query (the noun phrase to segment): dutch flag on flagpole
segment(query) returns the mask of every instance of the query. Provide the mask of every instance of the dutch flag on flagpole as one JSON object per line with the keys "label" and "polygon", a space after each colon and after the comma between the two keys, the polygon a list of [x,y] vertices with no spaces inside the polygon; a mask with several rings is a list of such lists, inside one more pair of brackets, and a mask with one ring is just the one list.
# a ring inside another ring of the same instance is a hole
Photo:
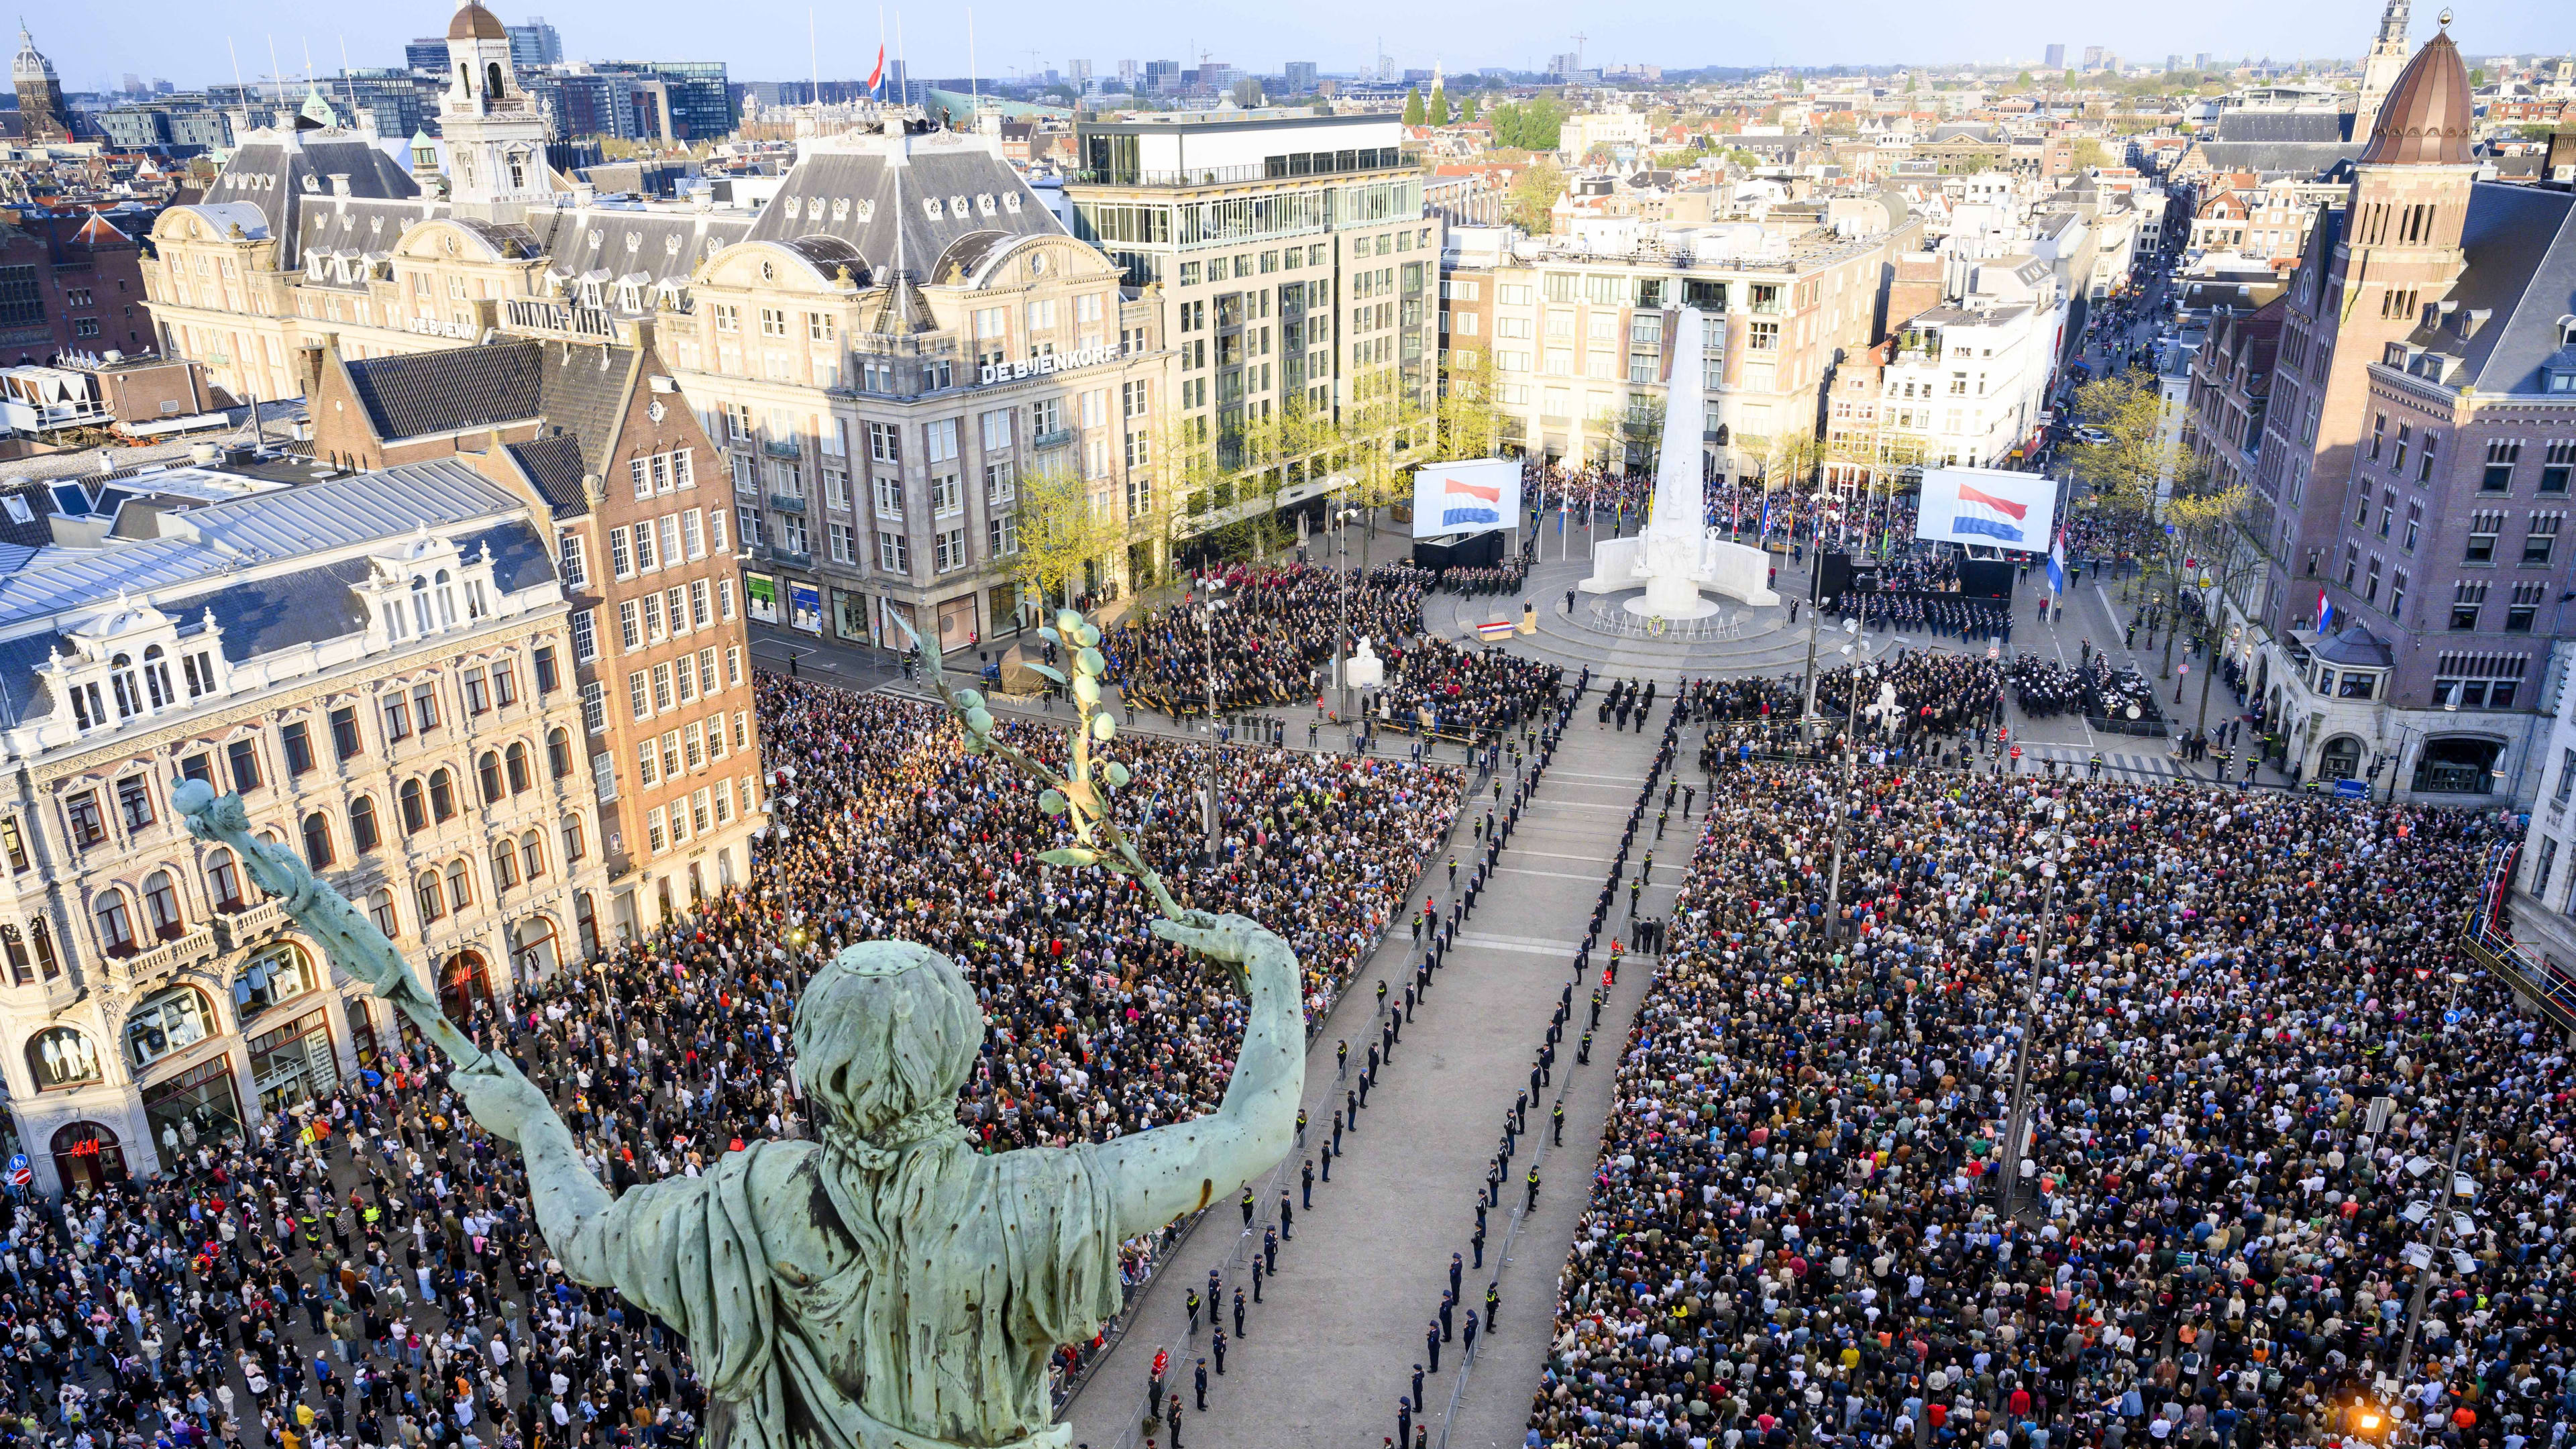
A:
{"label": "dutch flag on flagpole", "polygon": [[2329,634],[2333,613],[2331,601],[2322,585],[2319,592],[2317,632],[2321,638]]}
{"label": "dutch flag on flagpole", "polygon": [[868,78],[867,84],[871,97],[881,99],[881,89],[884,76],[884,46],[881,40],[876,57],[875,65]]}
{"label": "dutch flag on flagpole", "polygon": [[2052,594],[2062,595],[2065,588],[2063,541],[2063,532],[2061,528],[2052,540],[2052,545],[2047,561],[2047,575]]}

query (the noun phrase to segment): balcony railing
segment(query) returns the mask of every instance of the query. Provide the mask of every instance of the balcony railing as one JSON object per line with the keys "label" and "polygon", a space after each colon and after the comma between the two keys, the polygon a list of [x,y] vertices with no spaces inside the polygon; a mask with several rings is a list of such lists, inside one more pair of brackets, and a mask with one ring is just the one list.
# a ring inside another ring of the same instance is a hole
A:
{"label": "balcony railing", "polygon": [[[1066,171],[1065,180],[1071,184],[1147,187],[1188,187],[1354,175],[1408,169],[1396,148],[1374,148],[1366,161],[1356,158],[1349,166],[1336,164],[1299,170],[1274,167],[1266,163],[1169,170],[1144,170],[1083,168]],[[1285,162],[1291,158],[1273,158]]]}
{"label": "balcony railing", "polygon": [[805,499],[800,495],[794,495],[774,493],[769,496],[769,504],[773,510],[802,514],[806,508]]}
{"label": "balcony railing", "polygon": [[1076,434],[1074,428],[1066,427],[1051,430],[1034,435],[1031,439],[1032,448],[1042,450],[1069,445],[1075,438]]}
{"label": "balcony railing", "polygon": [[801,444],[795,440],[764,439],[761,444],[761,451],[769,457],[793,460],[801,457]]}
{"label": "balcony railing", "polygon": [[773,564],[788,567],[809,568],[813,565],[810,552],[800,552],[773,545],[764,549],[764,557]]}
{"label": "balcony railing", "polygon": [[210,958],[222,950],[213,924],[206,924],[172,938],[155,947],[125,958],[122,964],[126,973],[137,980],[156,977],[186,965]]}

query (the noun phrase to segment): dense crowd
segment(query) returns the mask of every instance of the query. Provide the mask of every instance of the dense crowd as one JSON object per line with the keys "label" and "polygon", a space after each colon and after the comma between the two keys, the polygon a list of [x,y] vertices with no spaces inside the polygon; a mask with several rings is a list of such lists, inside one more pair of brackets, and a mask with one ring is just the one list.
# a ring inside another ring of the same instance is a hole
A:
{"label": "dense crowd", "polygon": [[[439,1060],[405,1030],[366,1073],[297,1108],[254,1118],[240,1135],[208,1134],[152,1181],[110,1180],[59,1205],[20,1199],[0,1259],[8,1401],[0,1407],[0,1442],[63,1449],[238,1449],[673,1449],[695,1441],[706,1402],[679,1341],[616,1298],[563,1280],[534,1230],[519,1156],[462,1115]],[[774,813],[751,880],[662,932],[472,1006],[466,1030],[548,1088],[595,1174],[616,1188],[705,1168],[741,1141],[805,1131],[787,1035],[803,980],[843,944],[878,936],[915,940],[951,954],[975,984],[992,1028],[958,1117],[991,1148],[1109,1138],[1210,1110],[1222,1094],[1240,1001],[1146,928],[1140,892],[1115,879],[1039,868],[1032,855],[1057,838],[1030,785],[963,751],[929,707],[763,678],[759,689]],[[1257,917],[1287,938],[1303,963],[1309,1010],[1328,1009],[1458,812],[1461,776],[1445,768],[1255,749],[1225,753],[1215,856],[1199,860],[1202,753],[1130,735],[1116,749],[1135,772],[1119,808],[1182,900]],[[1058,734],[1012,728],[1025,748],[1061,750]],[[1154,1243],[1127,1251],[1130,1283],[1145,1272]]]}
{"label": "dense crowd", "polygon": [[[2420,1183],[2463,1131],[2465,1276],[2444,1253],[2401,1406],[2453,1449],[2559,1444],[2576,1409],[2565,1335],[2565,1174],[2576,1162],[2561,1053],[2536,1037],[2497,982],[2459,975],[2447,939],[2460,885],[2510,824],[2471,813],[2362,808],[2198,789],[1869,770],[1846,812],[1831,767],[1752,762],[1720,786],[1673,922],[1675,939],[1627,1041],[1592,1195],[1562,1280],[1553,1344],[1531,1408],[1531,1443],[1568,1446],[1935,1445],[2004,1449],[2232,1448],[2330,1444],[2365,1427],[2352,1410],[2401,1359],[2410,1291]],[[2030,1020],[2035,1137],[2010,1216],[1994,1210],[2019,1023]],[[1850,827],[1843,901],[1823,899],[1838,814]]]}
{"label": "dense crowd", "polygon": [[1235,566],[1194,579],[1191,600],[1139,612],[1103,632],[1101,647],[1122,700],[1180,718],[1206,712],[1211,690],[1219,712],[1314,701],[1329,674],[1338,630],[1348,627],[1346,642],[1370,638],[1382,651],[1388,641],[1410,638],[1422,628],[1422,600],[1431,575],[1407,563],[1347,574],[1319,565]]}
{"label": "dense crowd", "polygon": [[1381,717],[1398,727],[1454,738],[1483,738],[1531,719],[1562,682],[1563,669],[1505,651],[1472,649],[1437,636],[1427,636],[1385,654],[1385,681],[1377,693]]}

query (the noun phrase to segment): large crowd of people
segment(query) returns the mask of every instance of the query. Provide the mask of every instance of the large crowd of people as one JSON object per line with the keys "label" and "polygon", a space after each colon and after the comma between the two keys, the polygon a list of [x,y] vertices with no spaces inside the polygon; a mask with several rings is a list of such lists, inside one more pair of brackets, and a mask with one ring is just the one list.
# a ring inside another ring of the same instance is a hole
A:
{"label": "large crowd of people", "polygon": [[1338,633],[1347,627],[1346,649],[1362,638],[1384,643],[1418,634],[1429,573],[1406,562],[1348,574],[1318,565],[1233,566],[1193,579],[1190,600],[1138,612],[1103,632],[1101,646],[1122,699],[1180,718],[1206,713],[1211,695],[1219,713],[1314,701],[1329,674]]}
{"label": "large crowd of people", "polygon": [[[1674,918],[1675,941],[1628,1036],[1591,1198],[1562,1279],[1553,1344],[1531,1407],[1531,1443],[1571,1447],[1781,1444],[2240,1449],[2372,1441],[2358,1412],[2402,1358],[2419,1229],[2422,1173],[2463,1133],[2465,1275],[2445,1253],[2402,1392],[2428,1443],[2513,1446],[2559,1443],[2576,1408],[2566,1370],[2563,1176],[2576,1161],[2560,1064],[2494,981],[2460,975],[2446,940],[2461,886],[2510,822],[2464,812],[2360,808],[2196,788],[1868,770],[1848,810],[1831,767],[1750,761],[1719,787]],[[2028,1047],[2036,1131],[2008,1211],[1997,1193],[2017,1052]],[[1843,900],[1824,899],[1824,862],[1840,815],[1850,830]]]}
{"label": "large crowd of people", "polygon": [[[706,1401],[679,1340],[612,1294],[565,1281],[535,1231],[519,1157],[464,1116],[437,1057],[405,1031],[367,1072],[320,1098],[206,1138],[149,1182],[117,1177],[58,1204],[20,1195],[0,1255],[8,1380],[0,1443],[63,1449],[675,1449],[694,1442]],[[1141,891],[1035,862],[1057,834],[1030,785],[957,748],[956,734],[931,707],[763,677],[759,696],[774,810],[751,883],[704,902],[680,924],[474,1005],[466,1030],[516,1061],[553,1096],[596,1173],[615,1188],[702,1169],[743,1141],[805,1132],[787,1035],[804,979],[842,945],[879,936],[919,941],[951,955],[976,985],[991,1027],[982,1062],[957,1107],[961,1123],[992,1148],[1108,1138],[1209,1111],[1221,1096],[1239,1027],[1239,999],[1147,929]],[[1116,750],[1134,772],[1120,811],[1182,900],[1263,920],[1297,950],[1310,1011],[1326,1011],[1403,903],[1461,806],[1456,768],[1269,749],[1224,751],[1216,848],[1203,855],[1202,751],[1130,734]],[[1060,733],[1013,727],[1024,748],[1061,750]],[[1148,1270],[1155,1242],[1129,1245],[1130,1282]]]}

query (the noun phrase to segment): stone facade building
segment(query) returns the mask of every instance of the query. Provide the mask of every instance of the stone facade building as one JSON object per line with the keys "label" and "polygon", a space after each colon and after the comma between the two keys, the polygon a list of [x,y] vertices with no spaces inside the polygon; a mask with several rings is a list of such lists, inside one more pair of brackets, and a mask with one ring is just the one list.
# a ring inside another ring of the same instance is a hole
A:
{"label": "stone facade building", "polygon": [[605,875],[565,598],[552,541],[520,499],[457,461],[442,460],[287,488],[202,468],[52,492],[57,542],[0,577],[0,673],[13,706],[0,740],[13,766],[0,813],[1,1064],[17,1133],[46,1189],[96,1180],[101,1171],[176,1171],[196,1143],[255,1131],[259,1115],[293,1108],[399,1047],[401,1026],[284,919],[228,849],[192,838],[169,806],[172,782],[189,777],[241,794],[261,835],[292,850],[375,919],[453,1009],[572,960],[594,939]]}

